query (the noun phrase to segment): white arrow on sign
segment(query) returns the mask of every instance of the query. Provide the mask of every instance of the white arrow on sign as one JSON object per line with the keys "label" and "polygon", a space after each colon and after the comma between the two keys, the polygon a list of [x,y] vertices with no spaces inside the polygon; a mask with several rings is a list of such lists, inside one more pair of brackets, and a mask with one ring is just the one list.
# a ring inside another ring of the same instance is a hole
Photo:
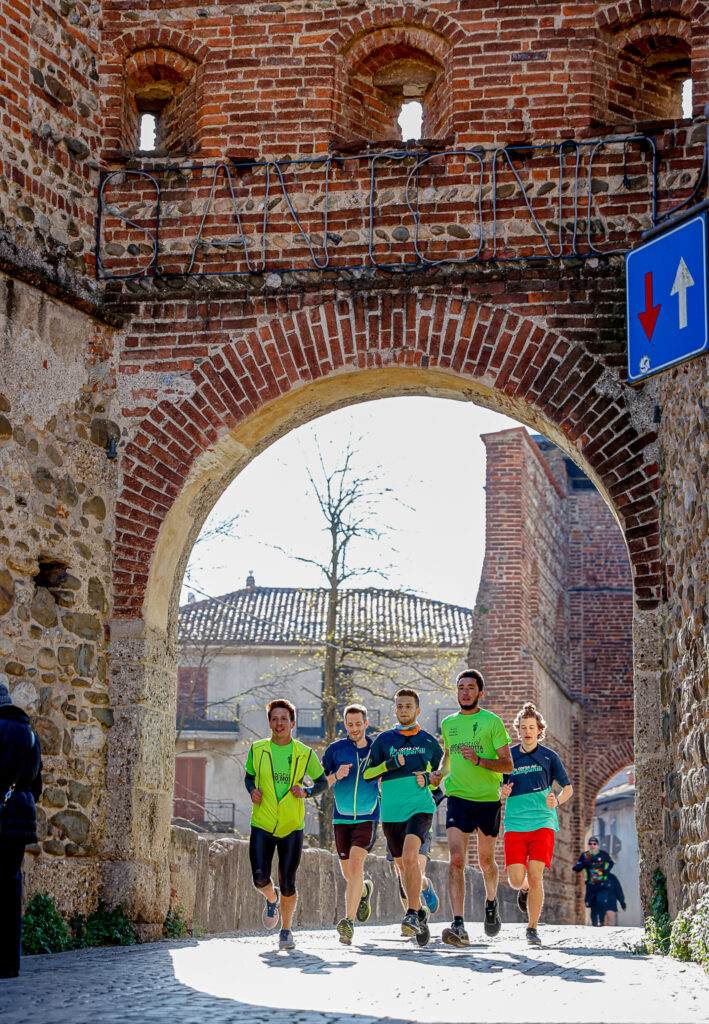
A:
{"label": "white arrow on sign", "polygon": [[679,330],[684,328],[688,325],[687,310],[687,288],[694,286],[694,281],[688,268],[682,256],[677,269],[670,296],[679,295]]}

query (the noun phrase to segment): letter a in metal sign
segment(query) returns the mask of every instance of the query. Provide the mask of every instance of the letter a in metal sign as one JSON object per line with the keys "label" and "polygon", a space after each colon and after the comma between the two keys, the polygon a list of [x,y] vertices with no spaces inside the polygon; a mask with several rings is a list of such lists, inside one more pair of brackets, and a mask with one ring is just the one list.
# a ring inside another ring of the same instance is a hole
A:
{"label": "letter a in metal sign", "polygon": [[628,377],[630,382],[637,382],[654,373],[706,352],[709,348],[708,290],[707,279],[707,214],[701,214],[693,217],[649,241],[626,256],[626,281],[628,360]]}

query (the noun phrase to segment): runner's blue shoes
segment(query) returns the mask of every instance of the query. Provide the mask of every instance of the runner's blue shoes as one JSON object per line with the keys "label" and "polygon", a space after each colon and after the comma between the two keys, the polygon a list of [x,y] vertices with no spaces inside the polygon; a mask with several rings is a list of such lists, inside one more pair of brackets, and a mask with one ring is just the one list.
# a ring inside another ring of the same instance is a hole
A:
{"label": "runner's blue shoes", "polygon": [[427,879],[428,883],[428,888],[420,892],[420,897],[431,915],[435,914],[439,906],[439,900],[432,883],[430,879]]}

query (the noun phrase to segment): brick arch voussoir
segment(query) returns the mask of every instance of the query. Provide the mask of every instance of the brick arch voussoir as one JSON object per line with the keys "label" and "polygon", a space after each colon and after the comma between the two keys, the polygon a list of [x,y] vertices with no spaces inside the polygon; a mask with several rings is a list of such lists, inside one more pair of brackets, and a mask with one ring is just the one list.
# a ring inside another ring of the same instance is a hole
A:
{"label": "brick arch voussoir", "polygon": [[195,63],[202,64],[207,57],[210,49],[206,44],[201,43],[184,33],[172,29],[156,26],[150,26],[143,29],[137,29],[126,32],[112,40],[112,48],[124,59],[140,50],[161,48],[178,52]]}
{"label": "brick arch voussoir", "polygon": [[124,483],[119,502],[116,555],[117,614],[135,598],[148,577],[134,553],[150,554],[165,516],[179,494],[196,460],[243,420],[297,385],[313,382],[343,370],[400,366],[453,372],[530,407],[569,439],[611,496],[624,524],[640,605],[650,607],[659,597],[658,469],[645,451],[657,435],[640,435],[634,427],[619,384],[613,397],[594,388],[605,369],[590,355],[561,336],[510,310],[477,303],[459,295],[402,291],[394,293],[358,293],[307,306],[227,342],[191,372],[191,393],[175,401],[162,401],[146,415],[126,449],[122,466]]}
{"label": "brick arch voussoir", "polygon": [[426,8],[417,8],[410,5],[385,10],[378,8],[365,12],[348,21],[346,25],[336,31],[324,44],[325,52],[345,54],[368,34],[378,30],[389,32],[401,27],[414,31],[421,28],[442,39],[448,49],[464,39],[465,33],[460,24],[445,14]]}
{"label": "brick arch voussoir", "polygon": [[584,827],[590,826],[594,816],[595,803],[599,792],[615,774],[634,763],[635,759],[634,745],[632,737],[627,737],[605,745],[595,756],[584,756],[584,773],[585,787],[582,823]]}
{"label": "brick arch voussoir", "polygon": [[360,39],[346,51],[345,58],[346,65],[350,72],[366,66],[370,73],[378,67],[387,65],[401,54],[411,53],[412,55],[421,54],[438,65],[443,65],[450,48],[443,38],[435,34],[417,27],[409,26],[398,26],[372,30]]}
{"label": "brick arch voussoir", "polygon": [[596,22],[599,28],[613,34],[623,30],[634,24],[652,19],[666,19],[675,22],[683,22],[691,23],[694,14],[695,0],[636,0],[632,3],[626,1],[615,3],[597,13]]}
{"label": "brick arch voussoir", "polygon": [[176,50],[152,46],[132,52],[125,61],[125,75],[128,82],[147,71],[157,71],[172,77],[176,77],[185,83],[189,82],[197,66],[196,62]]}

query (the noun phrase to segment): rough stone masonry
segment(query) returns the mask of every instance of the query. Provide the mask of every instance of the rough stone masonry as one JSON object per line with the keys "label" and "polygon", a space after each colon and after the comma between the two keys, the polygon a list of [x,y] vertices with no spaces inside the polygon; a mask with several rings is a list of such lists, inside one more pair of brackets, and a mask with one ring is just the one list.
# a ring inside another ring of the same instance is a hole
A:
{"label": "rough stone masonry", "polygon": [[[28,857],[29,890],[52,890],[65,913],[122,898],[146,939],[159,935],[169,900],[168,840],[173,778],[176,603],[182,569],[204,519],[234,475],[276,437],[326,410],[374,396],[426,393],[482,403],[517,417],[556,443],[596,483],[625,537],[632,573],[636,760],[643,886],[658,865],[668,877],[672,908],[693,903],[709,884],[707,534],[706,483],[709,454],[709,377],[704,357],[631,389],[624,366],[623,250],[659,215],[690,196],[700,173],[709,87],[709,7],[693,0],[586,2],[295,0],[286,2],[17,0],[4,5],[0,44],[0,549],[0,671],[34,717],[44,745],[47,788],[41,804],[41,841]],[[423,141],[402,147],[395,120],[410,97],[423,102]],[[157,119],[156,151],[139,152],[139,122],[148,113]],[[694,119],[681,119],[681,83],[692,77]]]}

